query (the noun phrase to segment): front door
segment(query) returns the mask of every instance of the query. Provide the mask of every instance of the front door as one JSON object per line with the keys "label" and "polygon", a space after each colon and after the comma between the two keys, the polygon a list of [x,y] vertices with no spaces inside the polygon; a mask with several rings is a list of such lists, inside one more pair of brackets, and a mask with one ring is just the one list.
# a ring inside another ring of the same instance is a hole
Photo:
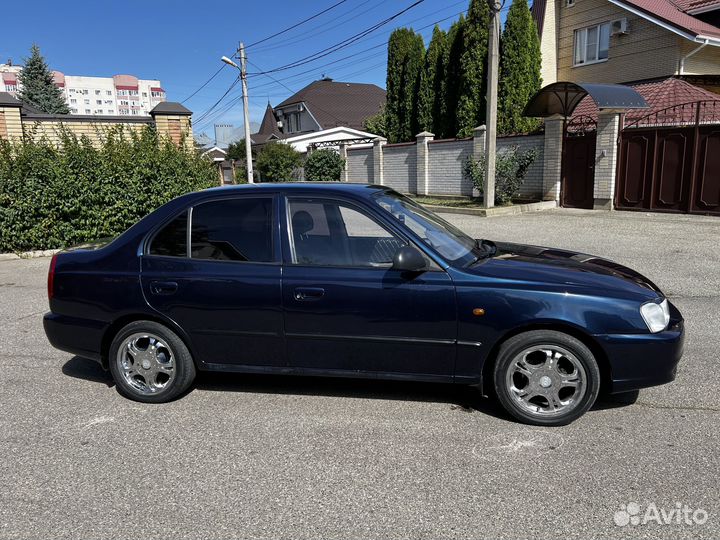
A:
{"label": "front door", "polygon": [[566,136],[564,140],[563,158],[562,207],[592,209],[594,201],[594,183],[596,136],[595,132],[574,136]]}
{"label": "front door", "polygon": [[400,377],[404,374],[442,379],[452,377],[455,363],[456,315],[454,287],[448,275],[437,267],[422,274],[409,276],[390,268],[396,248],[409,243],[407,239],[381,222],[368,211],[352,203],[329,199],[293,197],[286,201],[286,257],[283,269],[283,301],[289,366],[296,368],[344,373],[383,373]]}
{"label": "front door", "polygon": [[[272,196],[241,196],[202,203],[185,212],[159,231],[151,241],[148,252],[143,256],[141,279],[145,297],[153,308],[178,324],[190,338],[193,349],[198,359],[207,365],[284,366],[286,361],[282,330],[281,287],[281,269],[274,214],[275,203]],[[188,236],[188,224],[192,230]]]}

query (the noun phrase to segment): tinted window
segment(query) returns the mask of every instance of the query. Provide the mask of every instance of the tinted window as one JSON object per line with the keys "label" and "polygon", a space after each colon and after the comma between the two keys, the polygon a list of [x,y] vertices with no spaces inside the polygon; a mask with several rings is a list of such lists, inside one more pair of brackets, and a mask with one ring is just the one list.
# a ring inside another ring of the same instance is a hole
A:
{"label": "tinted window", "polygon": [[353,207],[331,201],[290,200],[289,209],[292,233],[292,246],[293,262],[297,264],[332,266],[389,267],[398,248],[406,243],[396,237],[369,216]]}
{"label": "tinted window", "polygon": [[149,251],[150,255],[181,257],[187,257],[187,210],[173,220],[158,232],[152,241]]}
{"label": "tinted window", "polygon": [[245,198],[208,202],[193,208],[192,218],[191,251],[192,258],[204,259],[261,262],[269,262],[273,261],[272,246],[272,198]]}

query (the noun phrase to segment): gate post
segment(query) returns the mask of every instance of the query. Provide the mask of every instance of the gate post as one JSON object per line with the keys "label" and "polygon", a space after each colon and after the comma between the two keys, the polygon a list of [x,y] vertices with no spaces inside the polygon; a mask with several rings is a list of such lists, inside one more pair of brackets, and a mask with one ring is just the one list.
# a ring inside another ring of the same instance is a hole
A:
{"label": "gate post", "polygon": [[616,183],[618,151],[618,143],[621,126],[621,114],[614,110],[604,110],[600,109],[598,117],[597,128],[594,181],[594,209],[612,210],[614,206],[615,189]]}
{"label": "gate post", "polygon": [[349,168],[347,148],[347,143],[339,143],[339,154],[343,162],[343,169],[341,175],[341,181],[348,182],[349,180]]}
{"label": "gate post", "polygon": [[560,189],[562,169],[564,128],[565,118],[560,115],[554,115],[545,119],[544,152],[543,177],[543,200],[549,200],[560,201]]}
{"label": "gate post", "polygon": [[434,139],[434,134],[424,131],[416,135],[416,185],[415,194],[423,194],[427,195],[430,193],[429,162],[429,152],[428,143]]}

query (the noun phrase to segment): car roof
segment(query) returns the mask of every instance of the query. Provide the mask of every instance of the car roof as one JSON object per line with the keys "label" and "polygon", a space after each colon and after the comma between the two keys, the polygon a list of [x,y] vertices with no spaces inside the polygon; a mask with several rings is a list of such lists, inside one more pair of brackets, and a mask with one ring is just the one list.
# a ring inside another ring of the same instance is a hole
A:
{"label": "car roof", "polygon": [[309,192],[315,192],[329,194],[343,194],[352,195],[365,198],[382,191],[391,191],[391,188],[384,186],[369,184],[342,182],[324,182],[295,182],[243,184],[241,185],[223,186],[204,190],[199,193],[216,195],[223,194],[235,194],[244,193],[252,191],[271,190],[269,191],[291,193],[296,191]]}

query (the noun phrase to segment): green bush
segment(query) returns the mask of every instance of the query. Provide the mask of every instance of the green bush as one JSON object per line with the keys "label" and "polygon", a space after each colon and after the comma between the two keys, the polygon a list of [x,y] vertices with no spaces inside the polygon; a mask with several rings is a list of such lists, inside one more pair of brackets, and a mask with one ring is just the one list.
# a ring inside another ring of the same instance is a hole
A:
{"label": "green bush", "polygon": [[304,165],[305,179],[309,181],[339,181],[346,162],[335,150],[326,148],[317,150],[311,153],[307,158]]}
{"label": "green bush", "polygon": [[34,141],[29,136],[19,143],[0,140],[0,252],[18,252],[27,250],[60,248],[105,237],[115,236],[164,203],[182,194],[218,184],[218,171],[211,162],[194,151],[181,148],[158,136],[153,128],[147,127],[138,132],[129,132],[120,126],[104,132],[100,145],[94,147],[88,138],[61,131],[59,145],[53,145],[45,139]]}
{"label": "green bush", "polygon": [[[498,152],[496,158],[495,205],[508,205],[518,196],[520,187],[524,180],[528,170],[537,157],[538,151],[534,148],[521,152],[516,145],[507,149]],[[485,155],[478,160],[467,159],[464,166],[464,174],[482,194],[485,175]]]}
{"label": "green bush", "polygon": [[285,182],[297,179],[298,170],[302,163],[302,155],[291,146],[286,144],[275,142],[271,142],[264,145],[257,155],[256,162],[256,167],[261,176],[262,181],[271,182]]}

